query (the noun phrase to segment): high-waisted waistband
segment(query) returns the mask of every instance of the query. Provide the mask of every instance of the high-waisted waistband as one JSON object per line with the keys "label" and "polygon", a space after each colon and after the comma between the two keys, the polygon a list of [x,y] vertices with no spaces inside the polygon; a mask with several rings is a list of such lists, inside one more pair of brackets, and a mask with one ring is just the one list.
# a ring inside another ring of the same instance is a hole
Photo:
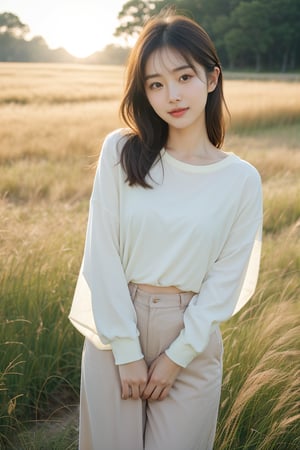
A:
{"label": "high-waisted waistband", "polygon": [[192,298],[195,294],[191,292],[171,293],[166,293],[154,294],[144,291],[138,287],[138,285],[131,282],[128,285],[132,300],[134,301],[137,296],[140,302],[142,302],[146,305],[154,307],[166,307],[179,306],[183,307],[187,306]]}

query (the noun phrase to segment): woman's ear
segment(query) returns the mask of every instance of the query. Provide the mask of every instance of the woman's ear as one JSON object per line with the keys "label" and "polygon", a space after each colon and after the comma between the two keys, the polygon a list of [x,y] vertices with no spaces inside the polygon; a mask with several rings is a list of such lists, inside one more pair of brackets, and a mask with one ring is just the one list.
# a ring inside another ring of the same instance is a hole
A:
{"label": "woman's ear", "polygon": [[215,66],[213,70],[214,71],[209,72],[208,75],[208,93],[209,93],[214,91],[217,85],[220,72],[220,68],[216,66]]}

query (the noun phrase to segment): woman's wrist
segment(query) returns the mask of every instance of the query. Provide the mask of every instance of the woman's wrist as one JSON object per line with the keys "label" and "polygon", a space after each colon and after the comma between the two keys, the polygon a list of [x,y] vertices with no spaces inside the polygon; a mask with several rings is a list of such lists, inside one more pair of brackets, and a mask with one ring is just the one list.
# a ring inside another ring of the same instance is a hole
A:
{"label": "woman's wrist", "polygon": [[141,350],[140,342],[138,336],[134,339],[126,338],[118,338],[111,342],[111,346],[115,361],[116,365],[124,364],[136,361],[145,358]]}
{"label": "woman's wrist", "polygon": [[182,368],[187,367],[190,362],[197,356],[197,352],[189,345],[184,343],[180,338],[180,335],[169,347],[165,352],[169,359],[171,360],[179,366],[184,367]]}

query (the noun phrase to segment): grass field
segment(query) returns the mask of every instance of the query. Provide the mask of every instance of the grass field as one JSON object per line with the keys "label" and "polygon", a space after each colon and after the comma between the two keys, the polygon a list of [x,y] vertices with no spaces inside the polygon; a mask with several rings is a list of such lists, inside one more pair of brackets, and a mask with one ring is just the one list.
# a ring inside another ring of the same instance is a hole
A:
{"label": "grass field", "polygon": [[[0,361],[0,449],[77,449],[77,413],[82,337],[70,326],[67,317],[82,256],[89,199],[96,162],[102,141],[108,132],[119,126],[118,109],[123,80],[123,67],[13,64],[0,64],[0,218],[0,294],[1,298]],[[260,277],[255,297],[241,313],[222,326],[225,347],[223,388],[215,450],[290,450],[300,448],[300,338],[299,302],[300,287],[300,77],[285,78],[269,75],[261,79],[227,73],[225,93],[232,116],[224,150],[235,152],[255,165],[262,175],[264,192],[264,240]]]}

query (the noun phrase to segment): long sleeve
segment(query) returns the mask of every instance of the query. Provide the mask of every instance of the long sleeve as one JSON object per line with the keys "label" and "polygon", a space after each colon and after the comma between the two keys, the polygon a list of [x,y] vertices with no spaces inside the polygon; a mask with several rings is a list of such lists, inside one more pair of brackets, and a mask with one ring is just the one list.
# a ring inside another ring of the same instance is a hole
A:
{"label": "long sleeve", "polygon": [[[143,358],[139,341],[139,334],[136,323],[136,313],[130,297],[127,280],[121,263],[119,251],[119,185],[122,176],[116,150],[121,134],[115,133],[108,136],[104,142],[96,172],[90,206],[83,260],[70,316],[71,321],[80,331],[80,315],[76,309],[76,305],[86,305],[82,310],[82,323],[94,323],[98,335],[90,329],[90,337],[97,343],[97,335],[103,344],[110,345],[113,352],[116,364],[123,364]],[[88,321],[83,315],[93,316]],[[84,334],[89,335],[86,329]]]}
{"label": "long sleeve", "polygon": [[196,356],[204,350],[208,342],[210,334],[218,324],[228,319],[242,308],[254,293],[258,276],[260,258],[262,223],[262,195],[260,177],[254,170],[245,184],[244,190],[241,196],[241,204],[224,246],[217,259],[209,269],[203,281],[199,294],[194,296],[184,314],[184,327],[179,335],[166,351],[167,355],[175,362],[183,367],[187,366]]}

